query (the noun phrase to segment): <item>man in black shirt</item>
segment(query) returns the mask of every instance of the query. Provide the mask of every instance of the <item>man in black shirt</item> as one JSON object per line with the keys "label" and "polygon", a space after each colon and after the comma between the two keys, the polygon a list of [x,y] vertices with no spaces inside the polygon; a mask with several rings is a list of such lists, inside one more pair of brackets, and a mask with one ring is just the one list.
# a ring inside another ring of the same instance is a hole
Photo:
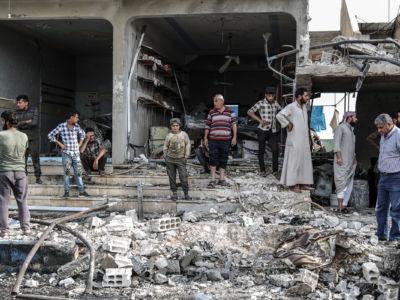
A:
{"label": "man in black shirt", "polygon": [[24,95],[19,95],[16,99],[18,108],[16,112],[18,119],[17,129],[22,132],[23,132],[28,136],[29,142],[28,148],[26,152],[25,159],[25,164],[26,174],[28,174],[27,169],[27,162],[29,154],[31,155],[34,168],[34,172],[36,177],[36,184],[43,184],[40,178],[41,174],[40,161],[39,155],[40,153],[39,146],[39,132],[38,128],[39,122],[39,117],[38,108],[30,106],[28,96]]}

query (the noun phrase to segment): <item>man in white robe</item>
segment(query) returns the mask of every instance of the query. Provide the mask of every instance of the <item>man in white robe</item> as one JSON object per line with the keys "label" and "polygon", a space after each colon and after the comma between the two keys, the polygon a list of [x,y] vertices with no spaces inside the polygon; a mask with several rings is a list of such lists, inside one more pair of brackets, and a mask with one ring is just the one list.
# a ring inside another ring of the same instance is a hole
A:
{"label": "man in white robe", "polygon": [[343,117],[343,119],[339,126],[335,129],[334,136],[334,150],[335,154],[334,161],[334,177],[338,202],[338,212],[345,212],[345,208],[349,201],[352,192],[354,179],[354,175],[357,163],[355,152],[355,141],[356,139],[353,131],[353,127],[357,121],[356,112],[346,112]]}
{"label": "man in white robe", "polygon": [[313,183],[313,172],[311,156],[310,141],[308,121],[308,116],[306,104],[309,100],[309,94],[304,88],[298,88],[295,94],[296,98],[294,102],[288,105],[275,116],[282,126],[282,128],[287,128],[287,136],[285,148],[284,160],[280,182],[280,183],[289,187],[293,191],[297,193],[301,193],[301,189],[306,190],[314,190],[311,186]]}

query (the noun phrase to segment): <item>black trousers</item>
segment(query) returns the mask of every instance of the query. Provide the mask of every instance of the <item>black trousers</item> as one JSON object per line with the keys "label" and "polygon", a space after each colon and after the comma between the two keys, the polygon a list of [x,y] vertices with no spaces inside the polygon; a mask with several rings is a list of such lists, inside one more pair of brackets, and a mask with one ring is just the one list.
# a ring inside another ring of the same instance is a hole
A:
{"label": "black trousers", "polygon": [[265,171],[264,152],[265,154],[265,143],[267,139],[272,152],[272,168],[273,172],[278,171],[278,160],[279,154],[278,137],[278,133],[273,133],[272,130],[266,131],[264,131],[260,129],[258,129],[257,136],[258,134],[259,150],[258,157],[259,159],[260,171]]}
{"label": "black trousers", "polygon": [[186,159],[184,158],[171,158],[167,156],[165,159],[166,166],[170,184],[171,191],[174,193],[178,192],[177,191],[176,176],[176,170],[178,170],[180,180],[184,194],[188,194],[189,187],[188,186],[188,177],[186,169]]}
{"label": "black trousers", "polygon": [[34,173],[36,177],[40,177],[41,176],[40,157],[39,148],[39,144],[38,140],[29,140],[28,145],[28,149],[26,150],[25,161],[25,171],[27,175],[28,173],[27,166],[27,162],[29,155],[31,156],[34,169]]}

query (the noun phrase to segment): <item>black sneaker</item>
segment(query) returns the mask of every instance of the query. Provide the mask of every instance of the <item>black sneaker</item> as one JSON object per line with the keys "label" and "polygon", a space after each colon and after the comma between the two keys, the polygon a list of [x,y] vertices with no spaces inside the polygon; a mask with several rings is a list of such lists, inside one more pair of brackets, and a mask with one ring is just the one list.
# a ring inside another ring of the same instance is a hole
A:
{"label": "black sneaker", "polygon": [[184,199],[187,200],[192,200],[192,196],[191,198],[188,194],[185,194]]}
{"label": "black sneaker", "polygon": [[177,193],[173,193],[172,197],[171,195],[171,200],[178,200],[178,196]]}
{"label": "black sneaker", "polygon": [[36,180],[36,184],[43,184],[42,179],[41,181],[40,177],[37,177]]}
{"label": "black sneaker", "polygon": [[266,171],[261,171],[260,174],[260,176],[265,177],[267,177],[267,175]]}
{"label": "black sneaker", "polygon": [[65,191],[63,198],[64,197],[65,198],[69,198],[70,196],[69,191]]}
{"label": "black sneaker", "polygon": [[81,192],[80,192],[78,196],[79,198],[84,197],[90,197],[90,195],[85,191]]}

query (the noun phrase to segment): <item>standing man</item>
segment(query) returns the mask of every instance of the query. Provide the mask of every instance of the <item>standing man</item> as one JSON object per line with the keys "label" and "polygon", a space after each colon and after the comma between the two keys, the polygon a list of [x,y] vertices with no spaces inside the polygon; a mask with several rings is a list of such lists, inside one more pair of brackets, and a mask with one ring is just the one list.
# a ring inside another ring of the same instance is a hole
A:
{"label": "standing man", "polygon": [[278,113],[276,117],[284,129],[287,128],[287,135],[284,158],[280,183],[289,187],[293,191],[297,193],[301,193],[301,189],[306,190],[314,190],[311,186],[313,183],[313,172],[310,145],[310,139],[308,123],[308,116],[306,106],[306,104],[309,100],[309,93],[303,88],[299,88],[295,93],[295,101],[287,106]]}
{"label": "standing man", "polygon": [[105,175],[105,165],[107,160],[105,147],[96,140],[95,139],[95,133],[93,128],[86,128],[86,137],[80,149],[80,156],[82,164],[87,174],[90,175],[92,171],[97,171],[98,169],[100,175],[103,176]]}
{"label": "standing man", "polygon": [[34,172],[36,177],[36,184],[43,184],[40,178],[41,174],[40,162],[39,139],[39,130],[38,132],[39,117],[38,108],[30,106],[28,96],[24,95],[19,95],[16,99],[18,108],[17,113],[18,122],[17,127],[18,130],[25,133],[28,137],[29,143],[29,147],[26,152],[25,161],[25,166],[26,174],[28,174],[27,166],[27,162],[29,154],[31,155],[34,168]]}
{"label": "standing man", "polygon": [[334,151],[335,155],[334,162],[334,177],[338,202],[338,212],[342,213],[347,211],[345,208],[349,201],[353,188],[354,176],[357,163],[355,152],[355,143],[354,126],[357,121],[356,112],[346,112],[343,117],[343,119],[339,126],[335,128],[334,137]]}
{"label": "standing man", "polygon": [[[258,156],[259,160],[260,172],[262,176],[266,176],[264,159],[265,145],[267,139],[272,151],[272,170],[275,174],[278,170],[278,158],[279,154],[278,137],[279,130],[276,119],[276,114],[282,109],[275,99],[275,87],[267,87],[265,91],[265,98],[257,102],[254,106],[250,108],[247,114],[253,119],[259,122],[258,131],[257,131],[259,146]],[[255,112],[259,112],[260,117],[256,116]]]}
{"label": "standing man", "polygon": [[18,217],[23,234],[28,234],[30,231],[30,215],[27,203],[27,197],[28,189],[25,171],[25,153],[28,147],[28,138],[26,134],[17,130],[18,121],[16,112],[5,111],[1,114],[3,129],[4,131],[0,132],[0,237],[7,237],[9,228],[8,223],[8,206],[10,199],[11,190],[12,190],[18,206]]}
{"label": "standing man", "polygon": [[393,124],[393,119],[387,114],[381,114],[374,120],[378,130],[381,135],[378,168],[380,172],[380,177],[378,187],[378,196],[376,208],[377,228],[376,234],[380,240],[387,240],[388,234],[388,223],[389,213],[391,214],[392,220],[392,226],[390,230],[389,237],[389,241],[400,241],[400,129]]}
{"label": "standing man", "polygon": [[218,164],[220,174],[219,185],[225,186],[229,186],[229,185],[224,178],[230,147],[236,145],[237,139],[237,133],[236,116],[234,111],[224,105],[224,97],[220,94],[218,94],[213,97],[214,107],[209,113],[206,122],[206,126],[204,138],[204,143],[207,148],[209,146],[210,165],[211,175],[211,180],[208,185],[209,188],[214,188],[216,183],[215,180],[216,167]]}
{"label": "standing man", "polygon": [[[64,168],[64,172],[63,176],[64,180],[64,191],[65,189],[64,197],[67,198],[71,195],[69,193],[70,183],[70,169],[72,164],[74,171],[75,178],[79,191],[79,197],[85,197],[89,196],[84,189],[82,178],[82,174],[83,170],[81,162],[79,149],[82,144],[85,137],[85,133],[78,124],[79,118],[79,114],[76,110],[68,114],[68,118],[66,122],[61,123],[53,130],[48,135],[49,140],[59,145],[62,150],[62,163]],[[56,138],[56,134],[60,134],[62,142],[58,141]],[[78,141],[78,136],[79,138],[79,144]]]}

